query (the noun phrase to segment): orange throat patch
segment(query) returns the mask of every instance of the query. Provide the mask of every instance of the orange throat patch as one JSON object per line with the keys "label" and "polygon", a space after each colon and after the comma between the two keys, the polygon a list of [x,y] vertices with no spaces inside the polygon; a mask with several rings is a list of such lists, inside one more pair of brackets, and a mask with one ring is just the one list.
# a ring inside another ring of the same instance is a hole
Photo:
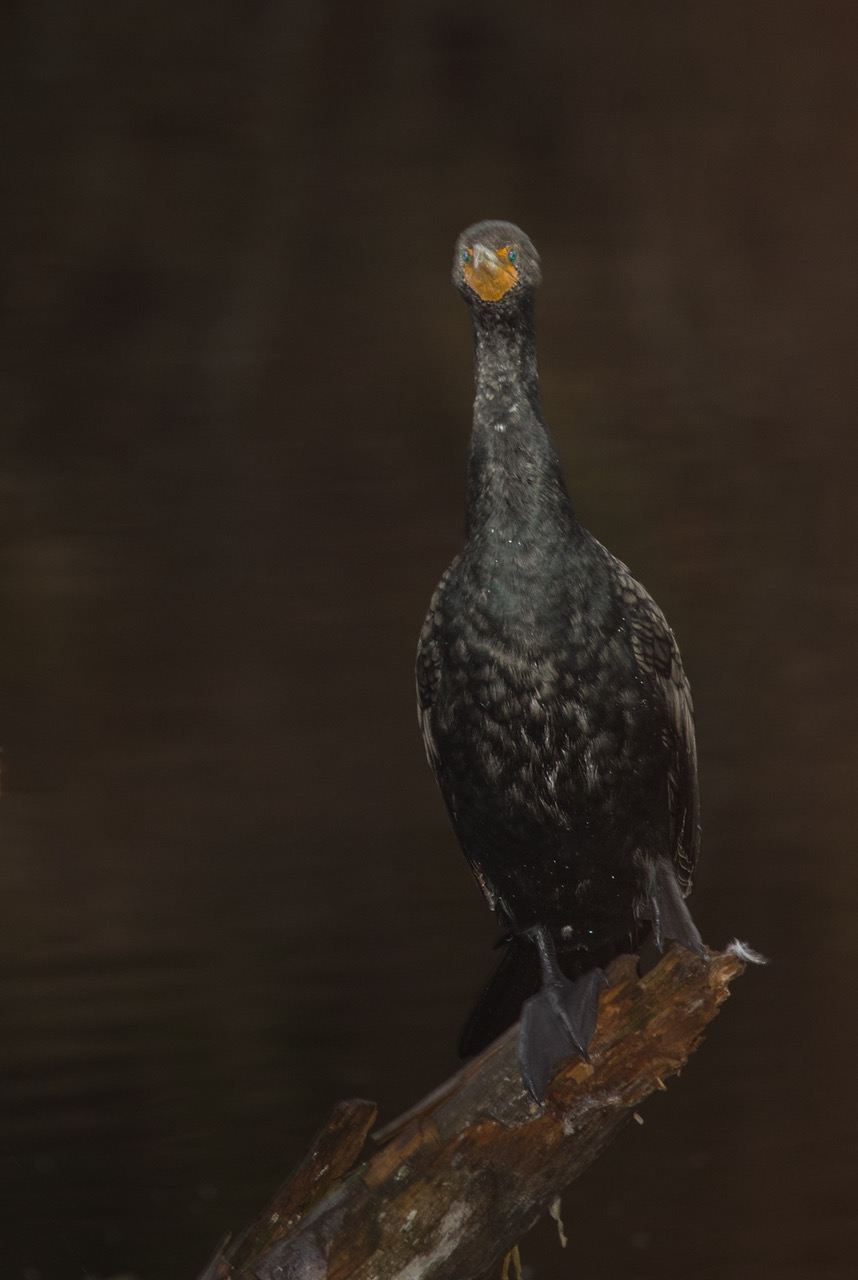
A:
{"label": "orange throat patch", "polygon": [[480,298],[486,301],[499,301],[517,281],[518,273],[514,264],[508,260],[509,247],[504,247],[491,256],[485,256],[477,268],[474,252],[464,266],[464,277],[466,282]]}

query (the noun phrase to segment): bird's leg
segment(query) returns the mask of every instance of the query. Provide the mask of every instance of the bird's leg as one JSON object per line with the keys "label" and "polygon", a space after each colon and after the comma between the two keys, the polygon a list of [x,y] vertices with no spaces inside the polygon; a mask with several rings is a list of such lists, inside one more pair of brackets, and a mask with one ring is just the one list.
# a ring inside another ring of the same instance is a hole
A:
{"label": "bird's leg", "polygon": [[524,1084],[536,1101],[542,1102],[555,1067],[563,1059],[577,1053],[588,1060],[588,1049],[596,1028],[600,988],[607,982],[604,972],[595,968],[573,981],[567,978],[560,970],[552,938],[545,926],[536,926],[528,932],[538,949],[542,974],[541,991],[523,1004],[518,1044],[518,1058]]}
{"label": "bird's leg", "polygon": [[656,861],[652,874],[649,897],[640,912],[640,917],[652,923],[654,940],[659,951],[663,951],[668,940],[678,941],[682,946],[700,956],[705,957],[706,949],[684,900],[672,863],[660,856]]}

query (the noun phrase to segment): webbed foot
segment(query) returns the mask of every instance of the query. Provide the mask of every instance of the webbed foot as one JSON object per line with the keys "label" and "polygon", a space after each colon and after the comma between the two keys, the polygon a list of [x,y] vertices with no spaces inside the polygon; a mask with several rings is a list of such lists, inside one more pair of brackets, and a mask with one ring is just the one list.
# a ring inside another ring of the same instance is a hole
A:
{"label": "webbed foot", "polygon": [[706,948],[684,900],[673,866],[664,858],[659,857],[655,864],[649,898],[641,912],[641,918],[652,922],[653,938],[659,951],[664,951],[667,940],[675,940],[687,949],[702,957],[706,957]]}
{"label": "webbed foot", "polygon": [[542,1103],[557,1063],[574,1054],[579,1054],[586,1060],[597,1022],[600,989],[608,981],[601,969],[593,969],[573,981],[565,977],[558,967],[552,943],[544,931],[540,930],[534,934],[543,968],[542,990],[523,1004],[518,1043],[518,1060],[524,1084],[536,1101]]}

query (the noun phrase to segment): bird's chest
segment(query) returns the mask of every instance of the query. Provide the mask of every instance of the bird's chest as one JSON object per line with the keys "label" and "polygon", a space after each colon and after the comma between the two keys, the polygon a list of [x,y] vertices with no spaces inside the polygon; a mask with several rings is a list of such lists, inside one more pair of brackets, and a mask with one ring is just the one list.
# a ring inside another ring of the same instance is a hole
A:
{"label": "bird's chest", "polygon": [[433,729],[452,787],[484,796],[487,802],[508,810],[522,804],[554,815],[563,824],[583,798],[606,792],[619,772],[633,768],[638,740],[651,729],[652,712],[624,632],[615,622],[567,600],[545,607],[521,590],[510,609],[511,592],[494,601],[490,587],[472,596],[468,608],[457,608],[439,641],[439,678]]}

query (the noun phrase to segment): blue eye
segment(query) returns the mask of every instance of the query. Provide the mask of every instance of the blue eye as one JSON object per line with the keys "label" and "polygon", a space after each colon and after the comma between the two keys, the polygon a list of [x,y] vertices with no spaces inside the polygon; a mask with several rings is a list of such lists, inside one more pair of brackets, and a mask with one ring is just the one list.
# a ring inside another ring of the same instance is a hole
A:
{"label": "blue eye", "polygon": [[462,261],[467,264],[471,259],[471,253],[469,249],[466,248],[462,250],[461,255]]}
{"label": "blue eye", "polygon": [[509,263],[515,263],[518,255],[516,249],[510,249],[507,255]]}

